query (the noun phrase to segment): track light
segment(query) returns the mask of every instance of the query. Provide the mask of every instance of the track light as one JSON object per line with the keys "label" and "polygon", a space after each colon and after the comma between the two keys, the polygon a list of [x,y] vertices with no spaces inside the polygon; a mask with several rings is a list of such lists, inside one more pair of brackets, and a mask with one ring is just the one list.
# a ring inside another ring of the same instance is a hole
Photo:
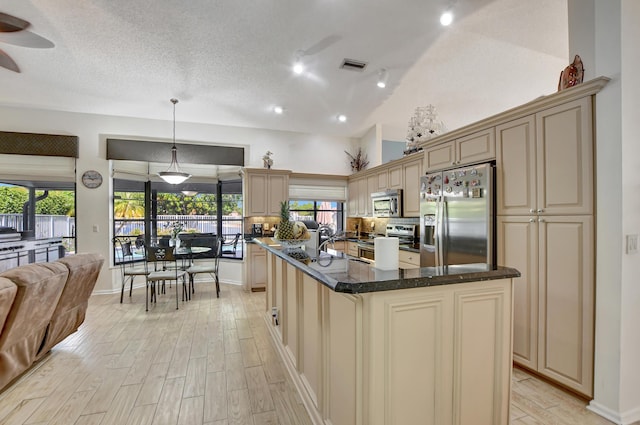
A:
{"label": "track light", "polygon": [[378,72],[377,87],[381,88],[385,88],[387,83],[388,75],[386,69],[382,69]]}
{"label": "track light", "polygon": [[192,176],[187,173],[180,171],[177,159],[177,150],[175,142],[175,106],[178,102],[178,100],[174,98],[170,99],[173,105],[173,144],[171,150],[171,162],[169,168],[165,171],[159,172],[158,174],[162,179],[168,183],[173,184],[180,184]]}

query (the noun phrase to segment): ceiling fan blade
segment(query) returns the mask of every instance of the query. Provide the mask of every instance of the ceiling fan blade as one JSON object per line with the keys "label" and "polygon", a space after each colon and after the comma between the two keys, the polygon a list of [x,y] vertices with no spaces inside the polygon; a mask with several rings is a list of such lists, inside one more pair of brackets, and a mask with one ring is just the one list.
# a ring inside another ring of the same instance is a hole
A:
{"label": "ceiling fan blade", "polygon": [[0,49],[0,66],[20,74],[20,70],[18,66],[9,55],[4,52],[4,51]]}
{"label": "ceiling fan blade", "polygon": [[0,32],[11,32],[20,31],[28,27],[30,24],[29,22],[13,16],[0,12]]}
{"label": "ceiling fan blade", "polygon": [[19,46],[31,48],[52,48],[55,46],[53,42],[28,30],[18,32],[4,33],[0,32],[0,41],[6,43]]}

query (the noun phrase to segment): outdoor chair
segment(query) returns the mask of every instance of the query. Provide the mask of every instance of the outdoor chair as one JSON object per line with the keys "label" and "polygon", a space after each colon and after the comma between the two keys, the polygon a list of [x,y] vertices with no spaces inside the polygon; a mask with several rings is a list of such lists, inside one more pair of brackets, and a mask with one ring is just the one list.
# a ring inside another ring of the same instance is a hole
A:
{"label": "outdoor chair", "polygon": [[[236,255],[237,244],[238,244],[241,233],[237,233],[233,239],[231,241],[227,242],[222,241],[222,249],[221,251],[223,255],[224,253]],[[226,250],[225,247],[229,247]]]}

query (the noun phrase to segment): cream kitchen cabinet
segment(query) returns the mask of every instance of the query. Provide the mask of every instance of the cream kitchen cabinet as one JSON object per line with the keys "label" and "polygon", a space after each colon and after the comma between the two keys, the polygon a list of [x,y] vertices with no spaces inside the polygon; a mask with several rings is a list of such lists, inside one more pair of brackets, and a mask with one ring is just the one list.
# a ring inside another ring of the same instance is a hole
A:
{"label": "cream kitchen cabinet", "polygon": [[246,268],[247,284],[248,289],[252,291],[262,291],[266,287],[267,277],[267,273],[266,252],[253,243],[246,243],[247,251],[247,260],[245,264]]}
{"label": "cream kitchen cabinet", "polygon": [[368,178],[366,176],[358,179],[358,193],[357,191],[358,198],[357,217],[363,217],[368,215],[370,200],[370,195],[368,182]]}
{"label": "cream kitchen cabinet", "polygon": [[245,199],[245,216],[249,217],[254,216],[280,216],[280,202],[288,201],[289,195],[289,176],[291,172],[287,170],[259,169],[244,169]]}
{"label": "cream kitchen cabinet", "polygon": [[494,128],[489,128],[457,139],[432,146],[429,146],[424,149],[425,159],[425,171],[431,171],[438,170],[495,159],[495,133]]}
{"label": "cream kitchen cabinet", "polygon": [[373,180],[374,176],[362,175],[348,180],[348,217],[362,217],[367,216],[370,208],[370,201],[369,180]]}
{"label": "cream kitchen cabinet", "polygon": [[354,179],[349,179],[347,187],[348,195],[347,210],[348,208],[347,215],[349,217],[358,217],[357,212],[358,214],[358,180]]}
{"label": "cream kitchen cabinet", "polygon": [[403,171],[402,164],[397,164],[395,160],[394,165],[388,166],[386,164],[375,168],[377,169],[381,169],[376,172],[377,182],[374,192],[378,192],[393,189],[403,189]]}
{"label": "cream kitchen cabinet", "polygon": [[594,304],[594,265],[593,220],[592,216],[499,216],[497,220],[498,232],[498,264],[516,268],[521,274],[514,284],[514,318],[513,341],[514,361],[588,397],[593,396]]}
{"label": "cream kitchen cabinet", "polygon": [[352,256],[354,257],[358,257],[359,252],[358,251],[358,246],[357,242],[349,241],[347,241],[347,254]]}
{"label": "cream kitchen cabinet", "polygon": [[409,251],[403,250],[399,250],[399,267],[404,269],[415,268],[420,268],[420,253],[418,252]]}
{"label": "cream kitchen cabinet", "polygon": [[593,213],[593,146],[591,96],[583,98],[547,109],[532,115],[496,126],[497,142],[497,207],[499,215],[572,215]]}
{"label": "cream kitchen cabinet", "polygon": [[420,185],[420,179],[422,175],[423,156],[421,155],[409,162],[403,163],[402,170],[404,183],[403,198],[403,217],[419,217],[420,213],[420,201],[419,197]]}

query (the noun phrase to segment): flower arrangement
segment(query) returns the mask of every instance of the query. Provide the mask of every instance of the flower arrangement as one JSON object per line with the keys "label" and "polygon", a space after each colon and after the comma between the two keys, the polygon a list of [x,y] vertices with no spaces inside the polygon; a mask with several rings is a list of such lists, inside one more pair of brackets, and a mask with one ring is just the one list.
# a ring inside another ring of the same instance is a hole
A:
{"label": "flower arrangement", "polygon": [[179,233],[183,231],[184,227],[184,224],[179,222],[175,221],[168,226],[170,230],[170,235],[171,239],[175,239],[178,237]]}
{"label": "flower arrangement", "polygon": [[352,170],[357,172],[362,170],[366,168],[369,162],[365,153],[363,152],[360,146],[354,156],[345,150],[345,153],[350,157],[350,163]]}

